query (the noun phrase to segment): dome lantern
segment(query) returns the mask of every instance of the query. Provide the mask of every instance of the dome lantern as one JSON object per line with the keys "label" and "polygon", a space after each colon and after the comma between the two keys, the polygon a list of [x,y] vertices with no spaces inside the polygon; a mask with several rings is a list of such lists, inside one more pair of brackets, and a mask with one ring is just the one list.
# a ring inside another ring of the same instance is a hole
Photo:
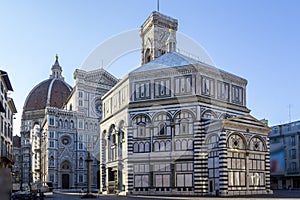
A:
{"label": "dome lantern", "polygon": [[58,55],[56,54],[55,58],[55,62],[51,69],[52,70],[52,74],[50,75],[50,79],[57,79],[64,80],[64,77],[62,75],[62,68],[59,63],[58,60]]}

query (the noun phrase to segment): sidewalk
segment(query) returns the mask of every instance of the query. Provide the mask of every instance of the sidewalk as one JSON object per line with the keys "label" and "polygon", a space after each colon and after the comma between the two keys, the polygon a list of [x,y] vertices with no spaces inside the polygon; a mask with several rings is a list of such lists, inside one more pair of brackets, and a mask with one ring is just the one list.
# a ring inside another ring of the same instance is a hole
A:
{"label": "sidewalk", "polygon": [[[92,193],[99,198],[97,199],[121,199],[132,200],[136,199],[136,200],[140,199],[151,200],[161,199],[162,200],[164,199],[169,200],[173,199],[184,200],[200,200],[207,199],[212,200],[216,199],[241,200],[246,200],[244,199],[251,200],[261,199],[278,200],[283,200],[288,198],[291,199],[300,199],[300,190],[273,190],[274,194],[270,195],[261,195],[241,196],[219,197],[207,197],[209,196],[204,197],[184,196],[128,196],[106,195],[102,195],[100,194],[97,196],[97,193]],[[52,192],[55,194],[68,195],[72,195],[75,199],[80,198],[83,194],[84,193],[77,192],[57,191]]]}

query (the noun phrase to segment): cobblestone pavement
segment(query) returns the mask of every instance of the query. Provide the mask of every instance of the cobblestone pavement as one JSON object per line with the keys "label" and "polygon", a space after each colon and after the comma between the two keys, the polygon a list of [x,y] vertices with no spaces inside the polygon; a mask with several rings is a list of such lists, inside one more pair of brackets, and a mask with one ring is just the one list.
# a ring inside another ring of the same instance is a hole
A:
{"label": "cobblestone pavement", "polygon": [[[112,195],[100,196],[95,199],[104,200],[156,200],[160,199],[164,200],[164,199],[168,200],[172,199],[185,200],[203,200],[207,199],[212,200],[218,199],[218,200],[222,199],[227,200],[225,199],[236,200],[254,200],[259,199],[274,200],[278,200],[283,199],[281,200],[292,199],[300,199],[300,190],[295,190],[291,191],[285,190],[277,190],[276,192],[275,190],[273,195],[259,195],[253,196],[231,197],[164,197],[162,196],[158,197],[148,196],[130,197],[114,196]],[[71,193],[55,193],[51,196],[49,196],[44,199],[46,200],[77,200],[81,199],[81,194]]]}

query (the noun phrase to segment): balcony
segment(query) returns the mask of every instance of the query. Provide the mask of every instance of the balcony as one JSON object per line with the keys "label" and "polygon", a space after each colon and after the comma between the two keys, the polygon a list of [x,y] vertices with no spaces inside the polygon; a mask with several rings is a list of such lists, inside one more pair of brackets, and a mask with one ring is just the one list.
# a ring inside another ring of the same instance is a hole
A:
{"label": "balcony", "polygon": [[6,148],[2,148],[1,150],[1,154],[0,156],[1,162],[8,163],[13,163],[15,162],[15,158],[12,153],[9,153]]}

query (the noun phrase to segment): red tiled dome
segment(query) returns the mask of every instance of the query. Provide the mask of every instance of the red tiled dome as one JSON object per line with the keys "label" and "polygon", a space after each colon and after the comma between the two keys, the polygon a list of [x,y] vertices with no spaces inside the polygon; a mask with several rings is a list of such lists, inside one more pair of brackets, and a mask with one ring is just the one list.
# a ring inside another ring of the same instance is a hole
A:
{"label": "red tiled dome", "polygon": [[23,112],[30,111],[45,109],[46,106],[61,108],[67,99],[71,92],[72,88],[72,87],[65,82],[64,79],[61,74],[62,73],[62,69],[58,61],[58,57],[56,54],[56,60],[54,64],[51,69],[52,71],[52,75],[50,75],[50,78],[40,83],[32,89],[28,96],[26,100],[23,108]]}
{"label": "red tiled dome", "polygon": [[46,105],[49,106],[54,107],[61,108],[67,99],[71,92],[72,88],[65,81],[58,79],[53,78],[55,79],[49,79],[42,82],[32,89],[27,98],[24,105],[23,111],[31,111],[36,110],[45,109]]}

